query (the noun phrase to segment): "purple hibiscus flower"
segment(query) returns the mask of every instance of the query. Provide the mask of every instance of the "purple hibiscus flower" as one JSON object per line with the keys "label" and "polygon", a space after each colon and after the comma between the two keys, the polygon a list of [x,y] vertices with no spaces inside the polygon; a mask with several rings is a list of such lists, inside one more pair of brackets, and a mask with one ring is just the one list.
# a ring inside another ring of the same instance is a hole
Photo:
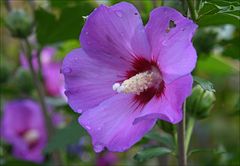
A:
{"label": "purple hibiscus flower", "polygon": [[82,113],[79,119],[79,123],[88,131],[92,138],[93,145],[96,152],[102,151],[105,147],[111,151],[123,151],[129,148],[143,137],[154,125],[157,119],[164,120],[175,124],[182,120],[182,105],[186,97],[190,95],[192,86],[192,78],[190,74],[194,67],[197,59],[196,52],[191,41],[193,35],[197,27],[192,21],[182,15],[174,9],[167,7],[162,7],[154,9],[151,13],[149,21],[145,27],[137,10],[134,6],[125,2],[123,2],[109,7],[101,5],[89,15],[83,28],[80,36],[80,40],[82,48],[76,49],[69,53],[65,58],[62,67],[62,72],[65,78],[65,93],[68,98],[68,102],[75,112]]}
{"label": "purple hibiscus flower", "polygon": [[[47,93],[51,96],[58,96],[63,95],[63,97],[65,97],[63,93],[64,92],[63,77],[60,73],[61,62],[54,61],[54,55],[56,51],[56,49],[52,47],[45,47],[42,51],[40,55],[41,57],[42,66],[42,70],[44,82],[44,86]],[[35,49],[32,54],[33,58],[32,59],[33,66],[36,71],[40,69],[39,68],[37,60],[37,53]],[[25,56],[22,52],[20,55],[20,61],[23,67],[27,69],[28,69],[29,65]]]}
{"label": "purple hibiscus flower", "polygon": [[31,100],[15,100],[7,103],[4,107],[4,113],[1,122],[1,136],[9,143],[13,146],[13,155],[17,158],[30,161],[37,162],[41,162],[44,158],[42,154],[42,151],[47,142],[47,136],[44,119],[43,115],[38,104]]}

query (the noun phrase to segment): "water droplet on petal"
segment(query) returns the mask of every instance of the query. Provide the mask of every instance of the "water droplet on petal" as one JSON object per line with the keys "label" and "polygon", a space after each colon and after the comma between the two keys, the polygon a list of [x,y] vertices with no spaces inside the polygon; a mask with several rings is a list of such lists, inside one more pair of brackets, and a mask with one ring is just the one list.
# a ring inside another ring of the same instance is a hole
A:
{"label": "water droplet on petal", "polygon": [[95,153],[96,151],[97,153],[102,151],[104,147],[104,146],[100,144],[97,144],[95,145],[94,146]]}
{"label": "water droplet on petal", "polygon": [[84,111],[82,109],[78,109],[74,112],[78,113],[82,113]]}
{"label": "water droplet on petal", "polygon": [[72,72],[72,69],[68,67],[66,67],[62,69],[62,73],[64,74],[68,74]]}
{"label": "water droplet on petal", "polygon": [[162,43],[163,46],[167,46],[167,41],[165,39]]}
{"label": "water droplet on petal", "polygon": [[90,126],[86,126],[85,125],[86,129],[91,130],[91,127]]}
{"label": "water droplet on petal", "polygon": [[121,11],[117,11],[115,12],[118,17],[122,17],[122,12]]}

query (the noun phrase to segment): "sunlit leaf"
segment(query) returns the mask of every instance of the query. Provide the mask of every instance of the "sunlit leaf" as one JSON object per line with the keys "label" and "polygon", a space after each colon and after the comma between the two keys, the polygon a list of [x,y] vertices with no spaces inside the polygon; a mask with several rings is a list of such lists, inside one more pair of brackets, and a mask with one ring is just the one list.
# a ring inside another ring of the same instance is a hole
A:
{"label": "sunlit leaf", "polygon": [[71,51],[76,48],[79,48],[80,47],[80,43],[79,40],[69,40],[63,43],[59,46],[55,55],[55,59],[58,60],[63,60],[64,57]]}
{"label": "sunlit leaf", "polygon": [[240,4],[238,1],[234,1],[216,0],[218,1],[213,0],[204,2],[198,13],[199,16],[198,17],[197,23],[202,27],[206,26],[215,25],[232,24],[239,27],[240,25],[239,20],[240,22]]}
{"label": "sunlit leaf", "polygon": [[232,74],[237,73],[239,70],[236,65],[232,64],[235,63],[226,58],[221,56],[210,56],[206,58],[199,58],[197,64],[197,70],[198,72],[207,74],[211,75],[220,76]]}

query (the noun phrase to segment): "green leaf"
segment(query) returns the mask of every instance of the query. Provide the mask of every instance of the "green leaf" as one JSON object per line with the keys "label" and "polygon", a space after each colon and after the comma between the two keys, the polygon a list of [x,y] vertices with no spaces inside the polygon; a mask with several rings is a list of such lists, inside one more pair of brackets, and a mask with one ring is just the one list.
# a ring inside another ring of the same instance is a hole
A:
{"label": "green leaf", "polygon": [[197,64],[197,71],[205,74],[217,76],[221,76],[238,73],[239,72],[239,68],[231,61],[225,57],[221,56],[209,56],[206,58],[199,58]]}
{"label": "green leaf", "polygon": [[55,55],[55,59],[58,60],[62,60],[68,53],[74,49],[79,48],[80,46],[79,40],[69,40],[63,43],[59,46]]}
{"label": "green leaf", "polygon": [[213,149],[205,149],[195,148],[197,149],[193,149],[188,152],[187,156],[189,157],[193,154],[198,153],[202,153],[202,152],[206,153],[210,153],[215,154],[213,155],[225,153],[225,150]]}
{"label": "green leaf", "polygon": [[5,23],[3,18],[1,16],[0,19],[0,27],[6,26],[5,25]]}
{"label": "green leaf", "polygon": [[219,42],[219,43],[224,49],[223,53],[222,54],[222,55],[230,57],[236,59],[240,60],[240,49],[239,45],[240,41],[240,29],[236,29],[234,33],[233,34],[233,38],[232,38],[228,40],[226,40],[226,39]]}
{"label": "green leaf", "polygon": [[174,135],[174,125],[166,121],[158,120],[157,122],[157,126],[166,133],[171,134],[169,135]]}
{"label": "green leaf", "polygon": [[48,12],[43,9],[40,9],[35,12],[37,29],[36,28],[37,38],[38,40],[41,45],[44,45],[59,42],[70,39],[74,39],[78,40],[80,33],[81,30],[84,23],[84,19],[81,17],[84,16],[89,15],[93,8],[91,5],[86,6],[80,5],[82,6],[68,7],[64,8],[61,13],[58,20],[53,14]]}
{"label": "green leaf", "polygon": [[50,153],[56,150],[63,150],[67,147],[65,146],[72,144],[77,143],[82,136],[86,135],[86,133],[84,129],[76,122],[78,121],[74,121],[71,123],[66,127],[62,129],[57,130],[56,132],[50,140],[48,144],[44,150],[44,153]]}
{"label": "green leaf", "polygon": [[92,4],[96,3],[95,4],[97,3],[93,1],[81,0],[49,0],[50,2],[51,7],[58,8],[65,8],[67,6],[72,6],[81,5],[87,7],[89,7],[87,6],[91,3]]}
{"label": "green leaf", "polygon": [[172,152],[170,149],[163,147],[155,147],[153,148],[149,148],[143,149],[143,150],[138,152],[134,157],[134,159],[140,162],[142,162],[150,159],[154,157],[157,157],[169,154]]}
{"label": "green leaf", "polygon": [[1,163],[2,166],[38,166],[40,165],[29,161],[14,159],[16,158],[10,158],[5,161],[7,162],[2,165]]}
{"label": "green leaf", "polygon": [[154,140],[167,146],[172,149],[174,149],[175,146],[173,138],[171,135],[164,132],[160,133],[152,131],[152,132],[149,133],[144,136],[144,138],[146,138],[150,140]]}
{"label": "green leaf", "polygon": [[214,15],[209,15],[205,16],[202,18],[197,22],[199,26],[203,27],[206,26],[215,25],[215,26],[219,25],[228,24],[232,24],[239,27],[239,25],[240,17],[238,16],[232,15],[234,14],[224,13],[226,14],[222,13],[218,13]]}
{"label": "green leaf", "polygon": [[196,76],[193,77],[195,82],[199,84],[203,89],[208,91],[215,92],[215,90],[212,83],[210,81],[206,80],[203,79]]}
{"label": "green leaf", "polygon": [[236,1],[232,1],[218,0],[217,1],[213,0],[204,2],[198,13],[199,16],[197,22],[201,27],[213,25],[233,24],[234,25],[239,27],[240,25],[240,3]]}

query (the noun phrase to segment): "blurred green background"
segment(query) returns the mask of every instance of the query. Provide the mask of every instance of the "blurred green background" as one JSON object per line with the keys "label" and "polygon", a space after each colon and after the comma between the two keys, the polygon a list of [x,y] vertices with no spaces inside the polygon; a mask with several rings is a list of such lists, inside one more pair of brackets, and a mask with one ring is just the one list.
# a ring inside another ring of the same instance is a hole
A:
{"label": "blurred green background", "polygon": [[[205,118],[198,120],[194,129],[189,150],[193,150],[188,160],[190,166],[203,165],[236,166],[240,165],[240,138],[239,131],[240,99],[239,95],[240,89],[240,46],[240,25],[239,21],[240,15],[240,2],[237,0],[203,0],[201,1],[194,1],[198,16],[196,22],[199,26],[194,38],[193,42],[198,54],[198,59],[197,66],[193,73],[194,76],[197,76],[212,82],[215,90],[216,100],[213,108]],[[8,15],[12,10],[21,9],[34,20],[32,36],[37,39],[36,49],[40,49],[46,46],[51,46],[57,48],[55,58],[61,61],[70,50],[81,46],[78,39],[86,16],[101,3],[111,5],[121,1],[115,0],[104,0],[100,1],[86,0],[8,0],[8,2],[1,0],[1,20],[0,24],[1,46],[0,52],[1,60],[0,72],[1,102],[1,111],[5,102],[17,98],[22,98],[28,96],[36,96],[33,83],[25,80],[30,80],[28,74],[24,75],[19,72],[21,66],[19,60],[19,55],[21,48],[21,42],[19,39],[12,37],[10,32],[6,25],[6,19]],[[77,116],[64,101],[52,97],[48,97],[48,101],[55,106],[55,110],[64,114],[67,118],[66,125],[57,131],[45,150],[47,156],[55,151],[59,151],[63,157],[66,165],[96,165],[96,159],[99,155],[94,152],[91,146],[90,138],[76,122]],[[152,140],[148,138],[144,139],[128,151],[123,153],[117,153],[118,161],[115,165],[137,165],[156,166],[168,160],[169,165],[176,165],[176,158],[170,155],[161,157],[149,158],[140,163],[142,157],[133,157],[144,147],[150,146]],[[148,20],[149,14],[153,8],[160,6],[170,6],[180,11],[186,16],[188,16],[188,9],[185,0],[128,0],[137,7],[145,24]],[[0,155],[0,164],[11,165],[33,165],[33,163],[15,159],[11,154],[11,146],[1,140]],[[68,153],[67,149],[69,145],[78,143],[80,139],[84,140],[81,146],[81,154]],[[160,124],[154,128],[153,132],[163,132],[164,127]],[[45,165],[51,165],[51,160],[46,159]]]}

